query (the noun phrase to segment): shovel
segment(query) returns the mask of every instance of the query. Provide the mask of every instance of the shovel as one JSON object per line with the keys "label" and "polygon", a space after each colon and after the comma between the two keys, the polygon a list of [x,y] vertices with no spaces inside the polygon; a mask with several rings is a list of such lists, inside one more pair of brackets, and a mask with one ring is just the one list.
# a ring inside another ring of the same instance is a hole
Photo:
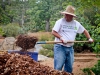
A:
{"label": "shovel", "polygon": [[[62,41],[40,41],[35,44],[51,44],[62,43]],[[90,41],[68,41],[68,43],[85,43]]]}

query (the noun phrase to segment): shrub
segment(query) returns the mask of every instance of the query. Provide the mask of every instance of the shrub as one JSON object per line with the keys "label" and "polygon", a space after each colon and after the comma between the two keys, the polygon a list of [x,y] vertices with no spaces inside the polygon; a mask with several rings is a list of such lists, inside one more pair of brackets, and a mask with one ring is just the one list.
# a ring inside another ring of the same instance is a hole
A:
{"label": "shrub", "polygon": [[52,44],[46,44],[42,45],[43,48],[49,50],[53,50],[53,46],[55,45]]}
{"label": "shrub", "polygon": [[20,29],[21,29],[19,25],[15,23],[11,23],[6,26],[1,27],[3,28],[3,30],[4,34],[9,37],[12,36],[14,37],[18,35],[19,33],[20,35]]}
{"label": "shrub", "polygon": [[1,26],[0,28],[0,35],[4,35],[4,33]]}
{"label": "shrub", "polygon": [[43,49],[44,50],[40,50],[40,54],[50,57],[53,57],[54,56],[53,49],[53,44],[44,44],[46,45],[42,45]]}
{"label": "shrub", "polygon": [[54,57],[54,54],[52,50],[43,49],[42,51],[41,49],[39,53],[45,56],[50,57]]}

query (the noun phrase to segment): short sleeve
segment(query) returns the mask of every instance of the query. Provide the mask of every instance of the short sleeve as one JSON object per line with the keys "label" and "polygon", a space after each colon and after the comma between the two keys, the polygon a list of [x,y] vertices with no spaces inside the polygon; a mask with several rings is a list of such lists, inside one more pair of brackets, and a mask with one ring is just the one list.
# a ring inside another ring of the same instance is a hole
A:
{"label": "short sleeve", "polygon": [[56,22],[52,30],[56,31],[57,32],[60,30],[61,26],[61,21],[60,20],[56,21]]}
{"label": "short sleeve", "polygon": [[79,27],[77,33],[83,33],[85,29],[79,22],[78,25],[79,23]]}

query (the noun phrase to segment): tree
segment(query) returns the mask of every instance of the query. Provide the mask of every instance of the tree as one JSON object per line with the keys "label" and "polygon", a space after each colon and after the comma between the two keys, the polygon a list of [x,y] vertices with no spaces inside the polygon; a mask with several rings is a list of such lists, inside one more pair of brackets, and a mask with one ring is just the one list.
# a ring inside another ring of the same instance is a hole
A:
{"label": "tree", "polygon": [[12,17],[12,16],[9,15],[9,10],[7,10],[7,7],[10,6],[10,1],[9,0],[5,1],[6,0],[0,0],[0,24],[6,24],[11,22],[12,20],[11,21]]}
{"label": "tree", "polygon": [[[6,24],[14,22],[19,22],[19,24],[23,25],[24,24],[24,20],[25,12],[26,11],[28,6],[27,7],[28,3],[28,0],[0,0],[0,11],[1,9],[0,15],[1,19],[0,17],[0,23],[5,24]],[[20,22],[21,20],[21,24]]]}
{"label": "tree", "polygon": [[[31,10],[31,12],[33,16],[32,17],[35,21],[36,22],[36,28],[38,26],[41,28],[41,27],[45,27],[45,31],[50,31],[50,21],[51,21],[51,18],[53,20],[52,18],[54,18],[55,15],[55,20],[58,17],[57,14],[59,13],[59,10],[58,10],[60,8],[61,10],[62,6],[59,5],[59,4],[62,4],[63,0],[58,0],[58,1],[55,1],[55,0],[36,0],[35,3],[33,6],[34,8]],[[60,2],[60,3],[59,2]],[[59,3],[59,4],[58,3]]]}

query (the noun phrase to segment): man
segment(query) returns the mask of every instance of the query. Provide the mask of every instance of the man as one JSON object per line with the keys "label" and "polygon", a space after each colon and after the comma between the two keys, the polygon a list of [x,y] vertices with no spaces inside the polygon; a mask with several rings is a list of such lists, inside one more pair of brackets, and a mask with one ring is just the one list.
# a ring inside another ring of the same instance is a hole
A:
{"label": "man", "polygon": [[62,43],[58,43],[54,45],[54,69],[58,70],[62,70],[63,67],[64,69],[64,71],[71,73],[72,73],[73,64],[74,60],[74,51],[73,47],[74,43],[69,43],[66,41],[74,41],[76,37],[76,34],[79,33],[84,33],[86,37],[87,37],[89,42],[93,42],[93,40],[90,36],[90,35],[86,29],[77,21],[72,18],[76,17],[75,13],[74,15],[75,8],[73,6],[69,5],[64,12],[62,12],[60,13],[64,15],[64,18],[62,18],[57,21],[56,22],[52,30],[52,33],[55,37],[55,41],[62,41]]}

